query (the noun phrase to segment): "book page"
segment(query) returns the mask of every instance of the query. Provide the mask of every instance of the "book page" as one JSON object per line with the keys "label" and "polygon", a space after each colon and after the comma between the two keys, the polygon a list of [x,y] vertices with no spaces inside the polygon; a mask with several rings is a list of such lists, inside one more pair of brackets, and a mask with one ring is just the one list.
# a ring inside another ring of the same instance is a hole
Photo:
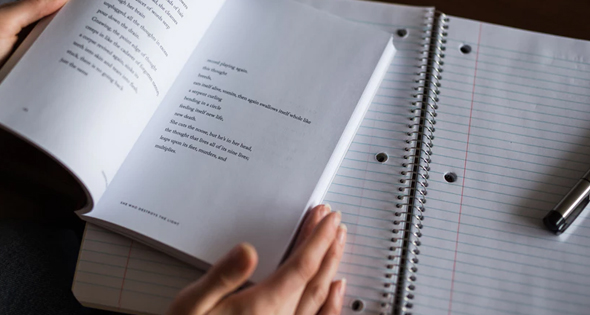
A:
{"label": "book page", "polygon": [[0,85],[0,125],[16,133],[46,151],[71,170],[83,183],[96,201],[105,190],[136,140],[223,3],[223,0],[192,1],[178,0],[170,1],[116,0],[94,1],[72,0],[57,14],[29,49],[16,54],[17,58],[24,53],[17,64],[2,71],[9,72]]}
{"label": "book page", "polygon": [[[342,314],[377,314],[388,309],[395,289],[396,275],[399,262],[396,258],[389,259],[391,246],[400,244],[391,241],[395,207],[400,186],[402,157],[406,144],[407,120],[410,114],[416,67],[419,63],[416,59],[421,51],[425,17],[434,13],[431,8],[396,6],[356,1],[301,1],[361,24],[373,26],[393,34],[400,30],[407,30],[406,38],[395,34],[394,41],[397,52],[384,80],[324,200],[343,213],[343,222],[348,226],[348,240],[337,278],[347,278],[347,287]],[[100,233],[87,233],[80,258],[73,290],[79,300],[90,304],[160,314],[157,310],[165,309],[175,296],[165,287],[171,281],[159,273],[149,271],[150,266],[142,267],[142,259],[146,259],[146,251],[133,249],[129,252],[130,239],[122,246],[110,246],[112,233],[100,229]],[[133,273],[129,278],[124,272],[126,259],[144,272]],[[375,155],[382,152],[388,154],[389,160],[384,163],[376,162]],[[142,306],[148,301],[152,303],[160,303],[165,306],[155,307],[149,312]],[[150,259],[163,259],[166,255],[150,251]],[[363,307],[360,312],[351,310],[355,301],[360,301]],[[176,268],[176,272],[191,273],[181,268]],[[110,268],[101,267],[104,264],[117,266]],[[150,282],[150,286],[139,286],[145,282]],[[97,296],[109,297],[99,300]]]}
{"label": "book page", "polygon": [[[556,237],[543,226],[542,219],[580,178],[589,167],[590,147],[590,43],[450,17],[444,68],[434,143],[421,249],[412,314],[587,314],[590,307],[590,263],[590,221],[582,214],[564,234]],[[457,181],[450,183],[445,181],[444,174],[450,172],[457,174]]]}
{"label": "book page", "polygon": [[[340,143],[345,131],[353,135],[366,111],[393,54],[393,48],[390,34],[368,27],[354,24],[296,2],[264,0],[228,0],[128,157],[103,198],[89,216],[120,226],[148,237],[162,244],[161,249],[169,247],[208,263],[214,262],[239,242],[248,241],[256,247],[261,258],[252,280],[258,281],[275,269],[286,249],[304,211],[320,202],[344,154],[332,158],[335,150],[348,147],[352,138]],[[375,71],[379,74],[373,90],[368,87]],[[370,94],[368,102],[361,101],[366,89]],[[328,166],[335,168],[332,173],[323,173]]]}

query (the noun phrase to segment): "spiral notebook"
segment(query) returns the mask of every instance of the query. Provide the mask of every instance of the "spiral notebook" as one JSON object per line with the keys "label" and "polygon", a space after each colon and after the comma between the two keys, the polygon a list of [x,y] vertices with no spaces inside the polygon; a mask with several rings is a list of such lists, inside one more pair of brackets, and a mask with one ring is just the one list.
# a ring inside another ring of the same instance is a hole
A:
{"label": "spiral notebook", "polygon": [[[581,216],[567,232],[557,237],[544,229],[540,220],[586,170],[590,160],[590,42],[530,32],[439,14],[432,8],[393,5],[347,0],[302,0],[311,5],[359,23],[366,23],[393,33],[398,53],[325,199],[341,212],[350,234],[337,278],[346,278],[348,283],[343,314],[587,314],[590,306],[590,220]],[[162,314],[180,289],[203,273],[131,240],[92,226],[87,226],[73,287],[76,297],[86,305],[134,313]]]}

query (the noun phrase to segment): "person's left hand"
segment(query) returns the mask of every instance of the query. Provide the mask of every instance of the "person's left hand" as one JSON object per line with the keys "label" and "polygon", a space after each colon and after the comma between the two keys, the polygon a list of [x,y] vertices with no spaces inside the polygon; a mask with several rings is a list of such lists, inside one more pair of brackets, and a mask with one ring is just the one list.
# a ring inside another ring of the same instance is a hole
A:
{"label": "person's left hand", "polygon": [[62,7],[68,0],[21,0],[16,2],[0,5],[0,67],[2,67],[13,50],[14,46],[17,42],[19,33],[26,27],[36,22],[42,18],[54,13]]}

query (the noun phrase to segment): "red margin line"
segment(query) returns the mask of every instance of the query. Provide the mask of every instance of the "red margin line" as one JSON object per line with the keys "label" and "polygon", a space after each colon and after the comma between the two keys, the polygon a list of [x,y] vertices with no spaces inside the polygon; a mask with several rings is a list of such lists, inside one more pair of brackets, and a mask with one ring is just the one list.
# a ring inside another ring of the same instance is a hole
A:
{"label": "red margin line", "polygon": [[459,211],[456,236],[454,257],[452,273],[450,293],[448,312],[448,315],[451,315],[452,311],[454,285],[456,265],[457,258],[458,244],[460,231],[461,217],[462,211],[465,182],[466,169],[469,147],[471,126],[472,122],[472,116],[474,101],[477,74],[479,53],[481,36],[482,30],[482,23],[480,23],[475,61],[475,68],[473,82],[472,92],[472,96],[469,119],[467,136],[467,140],[465,152],[464,167],[461,192],[460,207]]}
{"label": "red margin line", "polygon": [[132,240],[130,245],[128,254],[126,262],[124,271],[123,278],[119,295],[118,304],[118,308],[121,309],[122,294],[125,282],[127,270],[128,270],[128,266],[133,245],[134,241]]}

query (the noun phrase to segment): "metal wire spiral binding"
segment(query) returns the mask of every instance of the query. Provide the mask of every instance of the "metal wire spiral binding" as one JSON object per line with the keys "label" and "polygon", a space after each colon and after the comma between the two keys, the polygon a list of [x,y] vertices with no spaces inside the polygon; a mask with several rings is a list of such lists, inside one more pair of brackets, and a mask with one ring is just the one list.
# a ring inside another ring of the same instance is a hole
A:
{"label": "metal wire spiral binding", "polygon": [[406,188],[400,188],[405,193],[399,198],[401,202],[396,205],[399,210],[395,212],[395,221],[397,237],[402,236],[400,261],[401,265],[397,281],[397,288],[393,305],[394,314],[411,315],[419,261],[421,232],[423,224],[431,158],[435,130],[438,95],[440,91],[444,60],[444,55],[449,18],[445,14],[429,11],[426,18],[423,49],[418,61],[422,63],[418,66],[415,91],[413,95],[414,100],[410,111],[413,115],[410,119],[407,143],[406,153],[403,157],[406,161],[401,165],[406,169],[400,173],[405,177],[400,181],[406,184]]}

